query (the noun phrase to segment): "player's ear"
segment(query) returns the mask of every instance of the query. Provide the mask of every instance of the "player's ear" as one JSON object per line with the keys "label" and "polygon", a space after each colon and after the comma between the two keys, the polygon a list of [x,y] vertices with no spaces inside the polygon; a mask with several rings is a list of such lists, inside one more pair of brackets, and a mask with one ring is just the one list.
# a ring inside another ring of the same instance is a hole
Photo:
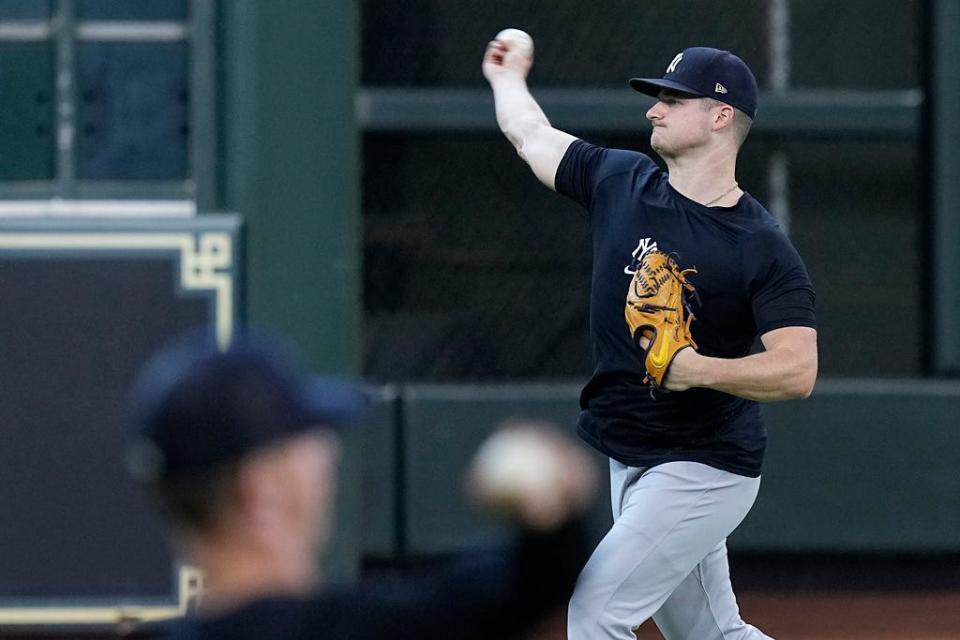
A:
{"label": "player's ear", "polygon": [[713,125],[714,130],[718,130],[731,125],[734,119],[734,109],[729,105],[721,104],[719,108],[715,110],[714,114]]}

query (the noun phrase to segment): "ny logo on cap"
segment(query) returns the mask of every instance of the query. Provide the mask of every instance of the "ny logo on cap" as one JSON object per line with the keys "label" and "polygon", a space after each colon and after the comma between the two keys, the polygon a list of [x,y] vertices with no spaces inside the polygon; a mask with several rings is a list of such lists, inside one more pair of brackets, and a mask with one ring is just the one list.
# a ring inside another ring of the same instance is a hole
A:
{"label": "ny logo on cap", "polygon": [[683,52],[677,54],[668,66],[665,73],[669,74],[675,71],[677,65],[683,57]]}

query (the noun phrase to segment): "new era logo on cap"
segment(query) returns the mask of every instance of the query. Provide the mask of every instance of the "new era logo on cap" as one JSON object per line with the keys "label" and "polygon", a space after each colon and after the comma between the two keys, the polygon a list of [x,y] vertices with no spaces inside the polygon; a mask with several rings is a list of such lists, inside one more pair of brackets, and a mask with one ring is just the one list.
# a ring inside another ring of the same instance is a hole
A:
{"label": "new era logo on cap", "polygon": [[715,88],[715,92],[717,93],[724,94],[728,93],[727,89],[721,84],[720,83],[716,83]]}

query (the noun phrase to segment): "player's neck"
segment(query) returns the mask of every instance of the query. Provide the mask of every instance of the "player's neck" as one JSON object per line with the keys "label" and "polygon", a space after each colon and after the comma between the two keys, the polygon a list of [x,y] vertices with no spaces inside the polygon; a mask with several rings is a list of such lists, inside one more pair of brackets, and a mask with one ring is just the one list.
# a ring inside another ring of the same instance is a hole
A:
{"label": "player's neck", "polygon": [[731,206],[737,202],[744,192],[737,186],[736,175],[736,153],[731,153],[723,149],[715,149],[702,153],[690,153],[677,157],[664,158],[667,165],[669,183],[674,189],[686,197],[705,206]]}
{"label": "player's neck", "polygon": [[205,546],[194,549],[190,556],[204,572],[204,593],[199,606],[201,615],[216,616],[237,608],[255,599],[272,596],[302,596],[316,588],[321,579],[312,559],[296,558],[289,554],[283,557],[263,553],[257,548],[236,549],[227,542],[218,547]]}

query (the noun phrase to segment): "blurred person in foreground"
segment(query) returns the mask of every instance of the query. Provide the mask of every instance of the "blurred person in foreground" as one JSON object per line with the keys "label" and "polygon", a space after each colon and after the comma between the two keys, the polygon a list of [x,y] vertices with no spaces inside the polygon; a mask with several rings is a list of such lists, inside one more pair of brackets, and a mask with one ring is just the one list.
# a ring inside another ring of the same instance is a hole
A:
{"label": "blurred person in foreground", "polygon": [[590,462],[583,451],[543,425],[520,423],[497,431],[481,448],[467,475],[467,490],[478,505],[514,522],[520,531],[515,544],[495,551],[454,556],[423,573],[348,589],[324,589],[317,561],[330,535],[339,446],[337,430],[357,418],[369,400],[361,389],[341,380],[304,377],[281,348],[261,336],[240,336],[223,352],[209,336],[192,335],[159,352],[142,370],[132,395],[127,468],[142,483],[170,520],[175,545],[186,561],[203,570],[205,589],[192,616],[156,632],[163,637],[182,639],[245,638],[514,638],[563,605],[588,554],[582,520],[594,488]]}

